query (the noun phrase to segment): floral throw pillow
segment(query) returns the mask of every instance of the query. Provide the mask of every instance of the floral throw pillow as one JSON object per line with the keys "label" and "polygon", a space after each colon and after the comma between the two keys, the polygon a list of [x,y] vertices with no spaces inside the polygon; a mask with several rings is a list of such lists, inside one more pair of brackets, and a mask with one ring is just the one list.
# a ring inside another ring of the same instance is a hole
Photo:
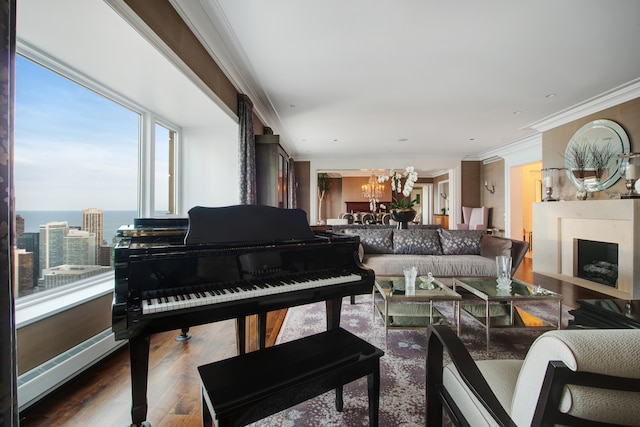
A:
{"label": "floral throw pillow", "polygon": [[393,253],[392,234],[394,229],[345,229],[343,233],[351,235],[358,235],[360,238],[360,242],[362,245],[366,254],[376,254]]}
{"label": "floral throw pillow", "polygon": [[483,230],[455,230],[439,229],[438,231],[442,248],[442,253],[445,255],[480,255],[480,245],[482,237],[486,232]]}
{"label": "floral throw pillow", "polygon": [[393,230],[393,250],[394,254],[434,255],[442,255],[442,251],[439,236],[437,230],[419,229]]}

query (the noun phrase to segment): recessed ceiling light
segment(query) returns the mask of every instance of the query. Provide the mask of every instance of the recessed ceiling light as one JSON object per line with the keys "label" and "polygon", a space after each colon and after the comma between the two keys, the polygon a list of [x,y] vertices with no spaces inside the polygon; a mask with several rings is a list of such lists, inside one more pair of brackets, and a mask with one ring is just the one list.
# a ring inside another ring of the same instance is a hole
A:
{"label": "recessed ceiling light", "polygon": [[521,114],[521,111],[514,111],[513,113],[514,115],[518,115]]}
{"label": "recessed ceiling light", "polygon": [[546,97],[547,98],[552,98],[556,96],[556,94],[554,93],[549,93],[551,94],[547,94]]}
{"label": "recessed ceiling light", "polygon": [[476,139],[474,138],[469,138],[470,141],[474,141]]}
{"label": "recessed ceiling light", "polygon": [[408,138],[401,138],[396,141],[400,142],[404,142],[408,141]]}

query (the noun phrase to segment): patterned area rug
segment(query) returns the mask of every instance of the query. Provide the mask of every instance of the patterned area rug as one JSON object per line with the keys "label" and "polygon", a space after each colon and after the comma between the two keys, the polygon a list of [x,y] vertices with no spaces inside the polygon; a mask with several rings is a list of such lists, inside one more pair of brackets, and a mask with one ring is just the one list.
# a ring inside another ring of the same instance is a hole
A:
{"label": "patterned area rug", "polygon": [[[390,330],[386,346],[384,323],[378,313],[374,313],[370,295],[356,296],[356,305],[351,305],[346,297],[343,302],[341,326],[386,352],[381,360],[380,427],[418,426],[425,424],[425,387],[426,329]],[[335,392],[329,392],[251,425],[255,427],[348,426],[369,426],[366,377],[344,386],[344,412],[336,412],[334,402]],[[503,330],[492,331],[490,354],[486,353],[485,329],[468,314],[462,313],[461,318],[461,338],[475,360],[492,359],[522,359],[533,341],[543,331]],[[289,309],[278,339],[279,343],[289,341],[324,330],[326,320],[324,302]],[[556,321],[557,303],[539,302],[526,306],[527,311],[546,320]],[[435,305],[447,319],[454,320],[452,304],[443,302]],[[563,306],[563,327],[567,326],[568,309]]]}

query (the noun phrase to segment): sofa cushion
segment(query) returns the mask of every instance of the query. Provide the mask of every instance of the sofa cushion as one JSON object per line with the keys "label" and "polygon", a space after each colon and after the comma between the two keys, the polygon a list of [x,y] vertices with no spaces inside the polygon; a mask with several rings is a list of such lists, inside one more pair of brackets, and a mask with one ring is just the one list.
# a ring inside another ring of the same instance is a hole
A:
{"label": "sofa cushion", "polygon": [[429,271],[437,278],[448,277],[473,277],[496,276],[496,264],[495,260],[482,257],[478,255],[423,255],[401,254],[365,254],[362,262],[366,267],[374,270],[376,275],[387,276],[402,276],[404,269],[416,266],[418,275],[427,275]]}
{"label": "sofa cushion", "polygon": [[480,255],[484,257],[493,259],[498,256],[511,256],[512,241],[508,239],[502,239],[486,234],[484,234],[481,239]]}
{"label": "sofa cushion", "polygon": [[480,255],[481,239],[486,232],[483,230],[456,230],[438,229],[442,250],[443,255]]}
{"label": "sofa cushion", "polygon": [[366,254],[393,254],[393,246],[392,237],[393,229],[345,229],[344,232],[346,234],[359,236],[362,245]]}
{"label": "sofa cushion", "polygon": [[439,236],[437,230],[407,229],[397,230],[393,230],[393,254],[435,255],[442,255],[442,250],[440,244]]}

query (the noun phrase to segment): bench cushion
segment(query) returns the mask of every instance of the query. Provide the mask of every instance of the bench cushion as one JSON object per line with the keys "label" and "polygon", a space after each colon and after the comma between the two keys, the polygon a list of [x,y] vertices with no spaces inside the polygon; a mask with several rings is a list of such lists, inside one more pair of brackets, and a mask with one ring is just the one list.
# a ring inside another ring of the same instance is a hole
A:
{"label": "bench cushion", "polygon": [[[211,412],[219,421],[215,425],[245,425],[275,413],[366,375],[379,375],[379,359],[385,352],[341,328],[331,330],[292,341],[198,367],[205,399],[210,402]],[[374,405],[377,411],[377,399]]]}

